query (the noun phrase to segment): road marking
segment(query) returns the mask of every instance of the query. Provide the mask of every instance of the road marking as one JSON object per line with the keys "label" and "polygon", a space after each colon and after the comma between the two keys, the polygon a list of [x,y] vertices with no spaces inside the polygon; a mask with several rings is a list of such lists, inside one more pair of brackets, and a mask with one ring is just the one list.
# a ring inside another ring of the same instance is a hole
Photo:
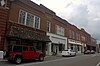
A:
{"label": "road marking", "polygon": [[100,66],[100,61],[99,63],[95,66]]}

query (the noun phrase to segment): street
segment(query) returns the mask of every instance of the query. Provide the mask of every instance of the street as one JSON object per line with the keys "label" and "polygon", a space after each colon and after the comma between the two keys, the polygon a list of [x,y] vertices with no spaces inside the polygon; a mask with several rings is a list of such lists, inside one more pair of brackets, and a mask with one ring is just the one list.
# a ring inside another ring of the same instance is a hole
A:
{"label": "street", "polygon": [[57,59],[51,60],[52,59],[48,60],[47,59],[43,62],[36,62],[38,61],[24,63],[18,65],[10,63],[6,61],[7,62],[0,62],[0,66],[34,66],[32,65],[37,66],[100,66],[100,54],[96,54],[98,53],[94,54],[86,55],[81,55],[73,57],[57,57]]}

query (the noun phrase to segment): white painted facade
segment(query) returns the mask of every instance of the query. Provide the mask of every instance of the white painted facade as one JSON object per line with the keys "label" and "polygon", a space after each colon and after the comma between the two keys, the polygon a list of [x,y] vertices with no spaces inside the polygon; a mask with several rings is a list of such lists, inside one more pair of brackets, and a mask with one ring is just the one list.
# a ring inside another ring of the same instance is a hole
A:
{"label": "white painted facade", "polygon": [[82,43],[80,41],[76,41],[72,39],[68,39],[69,48],[73,50],[78,52],[79,53],[83,52],[82,51]]}
{"label": "white painted facade", "polygon": [[47,36],[49,36],[49,38],[51,41],[51,43],[47,44],[47,48],[46,55],[52,55],[54,51],[55,52],[58,54],[56,55],[59,55],[61,54],[61,51],[59,49],[59,45],[64,46],[64,49],[67,49],[67,38],[65,37],[54,34],[50,33],[47,33]]}

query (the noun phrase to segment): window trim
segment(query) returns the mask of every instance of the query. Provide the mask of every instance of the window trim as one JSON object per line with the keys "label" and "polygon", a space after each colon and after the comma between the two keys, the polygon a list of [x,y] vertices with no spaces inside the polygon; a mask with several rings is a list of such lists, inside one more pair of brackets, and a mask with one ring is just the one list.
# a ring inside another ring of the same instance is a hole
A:
{"label": "window trim", "polygon": [[[34,16],[34,28],[38,29],[40,29],[40,17],[36,16]],[[38,17],[39,19],[39,21],[38,28],[36,27],[35,26],[36,21],[35,23],[35,17]]]}
{"label": "window trim", "polygon": [[[36,29],[40,29],[40,17],[34,15],[30,13],[25,11],[22,9],[19,10],[19,11],[18,24],[20,24],[27,26],[32,27]],[[26,25],[27,17],[28,13],[29,14],[33,16],[34,16],[33,26],[27,25]],[[20,15],[21,11],[25,12],[25,19],[23,24],[20,22]],[[35,27],[35,22],[36,24],[35,20],[35,17],[38,17],[39,18],[39,22],[38,27]]]}
{"label": "window trim", "polygon": [[[60,35],[65,36],[65,28],[61,26],[57,25],[56,26],[55,28],[56,34]],[[58,27],[58,28],[57,29],[57,27]]]}
{"label": "window trim", "polygon": [[[46,31],[49,32],[51,31],[51,22],[47,20],[47,25],[46,29],[47,27]],[[48,29],[49,27],[49,31]]]}

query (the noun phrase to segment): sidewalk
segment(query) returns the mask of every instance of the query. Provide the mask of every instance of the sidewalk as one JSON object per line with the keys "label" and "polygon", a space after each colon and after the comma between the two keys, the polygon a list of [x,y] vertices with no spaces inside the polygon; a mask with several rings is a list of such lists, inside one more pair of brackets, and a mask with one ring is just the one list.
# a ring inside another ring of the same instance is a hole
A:
{"label": "sidewalk", "polygon": [[0,57],[0,62],[8,61],[9,60],[1,59]]}

